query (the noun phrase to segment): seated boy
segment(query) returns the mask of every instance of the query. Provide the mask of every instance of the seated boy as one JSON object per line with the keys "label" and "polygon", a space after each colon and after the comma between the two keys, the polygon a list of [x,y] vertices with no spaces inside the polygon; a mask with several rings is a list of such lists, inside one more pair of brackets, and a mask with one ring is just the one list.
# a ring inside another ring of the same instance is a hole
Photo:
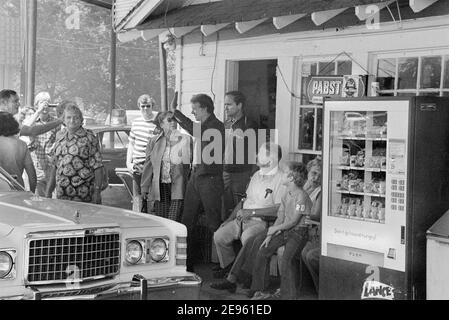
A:
{"label": "seated boy", "polygon": [[306,166],[301,163],[290,163],[287,175],[284,179],[283,183],[287,187],[287,191],[281,202],[278,212],[276,220],[266,233],[259,234],[255,239],[255,243],[262,243],[258,251],[253,265],[251,290],[256,292],[253,299],[262,299],[271,295],[266,292],[269,280],[269,262],[272,255],[276,253],[278,248],[285,245],[285,250],[281,262],[281,295],[282,299],[296,299],[296,278],[297,269],[294,263],[296,253],[301,251],[307,242],[308,238],[308,229],[305,223],[306,217],[310,215],[312,206],[312,202],[307,193],[302,189],[307,179],[307,173]]}

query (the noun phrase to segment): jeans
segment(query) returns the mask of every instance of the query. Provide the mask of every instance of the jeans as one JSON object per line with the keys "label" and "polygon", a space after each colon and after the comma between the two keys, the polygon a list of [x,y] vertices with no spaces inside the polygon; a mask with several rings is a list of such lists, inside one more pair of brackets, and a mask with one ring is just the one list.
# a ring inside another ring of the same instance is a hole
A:
{"label": "jeans", "polygon": [[[278,248],[285,245],[285,250],[281,259],[281,298],[287,300],[296,299],[297,292],[296,287],[296,279],[299,268],[296,265],[295,255],[303,249],[307,242],[308,238],[308,229],[305,227],[301,227],[297,229],[292,229],[282,232],[275,236],[273,236],[267,247],[260,248],[257,253],[252,274],[252,284],[251,289],[255,291],[264,291],[267,289],[269,280],[269,264],[271,256],[276,253]],[[262,239],[262,243],[266,236],[266,234],[260,234],[255,241]]]}
{"label": "jeans", "polygon": [[318,292],[319,284],[319,262],[321,251],[321,246],[319,242],[311,242],[309,241],[303,249],[301,253],[302,260],[306,266],[311,276],[317,293]]}
{"label": "jeans", "polygon": [[223,189],[223,180],[222,175],[199,175],[193,172],[188,182],[184,199],[184,208],[181,223],[187,226],[187,267],[191,268],[193,265],[192,256],[195,249],[192,245],[192,232],[197,223],[201,206],[205,212],[207,226],[211,232],[215,232],[219,227],[221,223],[221,216]]}

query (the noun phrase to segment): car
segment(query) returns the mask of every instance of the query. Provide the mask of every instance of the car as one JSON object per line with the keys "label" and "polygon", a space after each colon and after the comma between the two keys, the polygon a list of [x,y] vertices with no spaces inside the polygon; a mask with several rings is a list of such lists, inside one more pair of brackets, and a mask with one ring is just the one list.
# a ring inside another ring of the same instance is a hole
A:
{"label": "car", "polygon": [[98,125],[94,126],[86,126],[85,128],[93,131],[99,139],[100,145],[100,151],[102,155],[104,164],[108,174],[109,184],[121,184],[122,182],[116,174],[114,169],[126,167],[127,148],[129,141],[129,137],[131,126],[127,125],[118,126],[102,125]]}
{"label": "car", "polygon": [[42,198],[24,190],[22,186],[0,166],[0,300],[13,299],[21,300],[78,299],[198,299],[202,280],[198,275],[186,271],[186,227],[180,223],[152,215],[99,205],[62,200]]}

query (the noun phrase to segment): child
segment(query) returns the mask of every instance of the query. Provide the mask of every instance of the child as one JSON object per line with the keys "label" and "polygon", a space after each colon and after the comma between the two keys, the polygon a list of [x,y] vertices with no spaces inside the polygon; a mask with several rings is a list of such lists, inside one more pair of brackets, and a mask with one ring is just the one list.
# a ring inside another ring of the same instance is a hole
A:
{"label": "child", "polygon": [[258,237],[265,238],[257,253],[252,274],[252,283],[251,290],[256,292],[253,299],[262,299],[271,295],[266,292],[269,279],[269,269],[268,267],[271,256],[276,253],[278,248],[285,245],[285,250],[281,262],[281,295],[282,299],[296,299],[296,269],[294,264],[296,252],[301,252],[308,239],[308,229],[305,223],[306,217],[311,214],[312,203],[308,195],[303,189],[304,184],[307,179],[307,173],[306,166],[301,163],[293,162],[289,164],[288,171],[283,182],[286,186],[288,190],[282,200],[277,214],[277,218],[273,225],[268,230],[266,234],[262,233]]}
{"label": "child", "polygon": [[36,183],[36,172],[26,143],[16,136],[19,132],[19,125],[12,114],[5,112],[0,112],[0,123],[2,124],[0,127],[0,166],[10,174],[16,177],[18,182],[23,186],[24,182],[22,178],[23,171],[25,170],[29,179],[29,187],[31,192],[35,193]]}

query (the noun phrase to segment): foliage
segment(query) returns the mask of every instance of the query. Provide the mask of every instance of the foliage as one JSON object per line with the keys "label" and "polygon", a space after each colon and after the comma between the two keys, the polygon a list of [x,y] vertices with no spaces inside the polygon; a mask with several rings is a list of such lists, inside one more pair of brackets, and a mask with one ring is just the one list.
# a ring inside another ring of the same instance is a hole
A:
{"label": "foliage", "polygon": [[[108,112],[110,107],[111,86],[110,81],[110,68],[111,14],[109,10],[79,1],[73,0],[38,0],[38,18],[36,68],[36,85],[35,92],[48,91],[55,102],[66,99],[77,101],[88,115],[92,116],[102,112]],[[126,109],[136,109],[137,97],[144,93],[149,93],[160,102],[160,86],[158,40],[146,41],[139,39],[134,41],[125,43],[117,42],[116,99],[116,105]],[[8,15],[20,16],[20,0],[0,0],[0,10]],[[169,83],[174,87],[174,62],[169,64]],[[76,11],[79,11],[79,28],[76,22]]]}

